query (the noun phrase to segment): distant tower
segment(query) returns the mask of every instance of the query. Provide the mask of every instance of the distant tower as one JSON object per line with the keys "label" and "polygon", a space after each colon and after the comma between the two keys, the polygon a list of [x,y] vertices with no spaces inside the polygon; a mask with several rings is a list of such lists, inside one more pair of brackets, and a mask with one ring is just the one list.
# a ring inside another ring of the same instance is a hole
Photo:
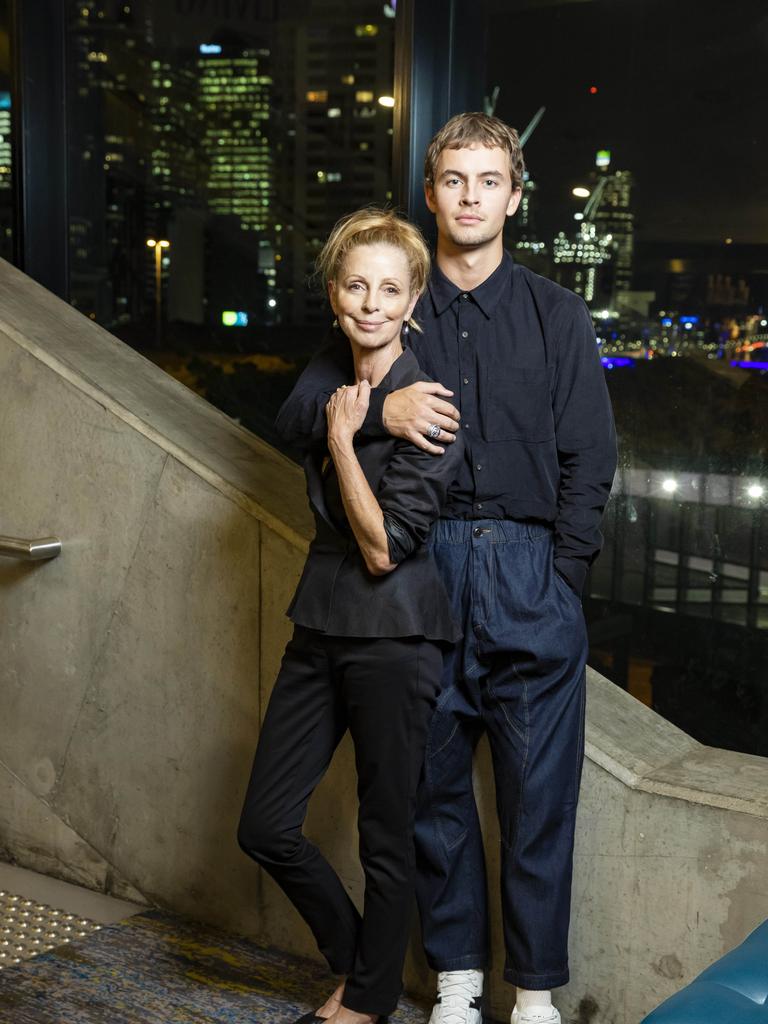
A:
{"label": "distant tower", "polygon": [[574,238],[570,238],[562,231],[554,238],[553,253],[556,281],[580,295],[591,308],[605,304],[605,297],[600,286],[601,282],[600,270],[610,264],[614,254],[611,237],[598,235],[595,224],[585,219],[580,222],[579,230]]}
{"label": "distant tower", "polygon": [[615,256],[613,265],[614,275],[612,293],[612,305],[618,309],[622,309],[624,296],[632,290],[634,247],[634,213],[632,209],[632,199],[633,177],[631,172],[618,170],[610,172],[610,151],[600,150],[596,158],[596,167],[591,178],[595,184],[595,192],[600,189],[599,201],[591,213],[591,219],[595,225],[599,236],[611,236]]}
{"label": "distant tower", "polygon": [[215,216],[236,216],[243,230],[265,232],[269,230],[271,201],[275,190],[268,126],[271,94],[270,53],[268,48],[237,39],[202,44],[197,62],[202,116],[200,145],[208,166],[206,193],[208,210]]}
{"label": "distant tower", "polygon": [[13,204],[11,170],[12,163],[11,148],[11,132],[12,128],[11,111],[11,92],[3,87],[0,91],[0,257],[7,259],[12,259],[12,234]]}
{"label": "distant tower", "polygon": [[289,168],[280,178],[280,207],[286,210],[283,226],[279,281],[290,293],[290,319],[297,324],[328,319],[324,296],[307,288],[316,255],[337,218],[368,203],[386,203],[391,197],[392,109],[379,101],[393,96],[393,8],[374,0],[313,0],[310,14],[281,24],[284,41],[280,53],[294,52],[292,82],[281,76],[281,93],[285,93],[286,120],[282,127]]}
{"label": "distant tower", "polygon": [[515,215],[508,224],[508,230],[513,240],[511,245],[519,262],[538,271],[543,270],[543,263],[547,250],[546,244],[539,239],[536,228],[536,212],[538,187],[527,171],[524,175],[522,194],[519,207]]}

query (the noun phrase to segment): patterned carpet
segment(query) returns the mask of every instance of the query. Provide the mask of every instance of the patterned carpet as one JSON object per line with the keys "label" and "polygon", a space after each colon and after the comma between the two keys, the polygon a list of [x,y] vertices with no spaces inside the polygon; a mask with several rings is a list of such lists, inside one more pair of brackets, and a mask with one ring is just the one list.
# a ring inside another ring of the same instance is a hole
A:
{"label": "patterned carpet", "polygon": [[[0,972],[0,1024],[225,1024],[289,1024],[328,996],[329,975],[318,965],[158,911],[150,911],[109,926]],[[424,1024],[426,1012],[404,999],[392,1021],[398,1024]]]}

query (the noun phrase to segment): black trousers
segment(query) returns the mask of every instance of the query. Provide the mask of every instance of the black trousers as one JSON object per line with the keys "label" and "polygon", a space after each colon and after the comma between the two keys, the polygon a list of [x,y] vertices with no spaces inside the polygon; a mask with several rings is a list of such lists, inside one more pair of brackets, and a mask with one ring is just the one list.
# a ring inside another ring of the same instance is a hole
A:
{"label": "black trousers", "polygon": [[[347,975],[343,1004],[356,1012],[387,1015],[395,1009],[402,985],[402,972],[413,902],[415,862],[413,836],[416,794],[422,769],[429,721],[440,686],[442,653],[439,645],[421,638],[379,639],[332,637],[297,626],[287,647],[262,728],[238,832],[240,847],[266,870],[283,889],[311,929],[333,973]],[[366,879],[362,919],[333,868],[302,833],[309,798],[328,767],[334,751],[347,728],[353,739],[358,780],[360,856]]]}

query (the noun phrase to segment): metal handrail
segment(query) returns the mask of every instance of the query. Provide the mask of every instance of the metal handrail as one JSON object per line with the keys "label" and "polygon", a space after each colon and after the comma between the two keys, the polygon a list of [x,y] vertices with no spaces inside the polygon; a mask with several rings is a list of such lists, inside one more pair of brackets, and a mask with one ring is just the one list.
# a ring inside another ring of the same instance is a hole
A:
{"label": "metal handrail", "polygon": [[30,540],[0,536],[0,557],[9,557],[32,561],[56,558],[61,552],[61,541],[54,537],[47,537],[35,540]]}

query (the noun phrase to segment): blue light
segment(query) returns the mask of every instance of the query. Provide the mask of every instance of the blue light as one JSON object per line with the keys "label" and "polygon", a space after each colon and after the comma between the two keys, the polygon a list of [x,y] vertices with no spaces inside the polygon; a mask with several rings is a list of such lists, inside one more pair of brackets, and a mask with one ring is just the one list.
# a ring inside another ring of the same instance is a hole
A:
{"label": "blue light", "polygon": [[607,369],[612,369],[618,367],[624,367],[634,365],[634,360],[628,357],[601,357],[601,364]]}
{"label": "blue light", "polygon": [[0,91],[0,109],[11,109],[11,97],[10,92],[4,91]]}
{"label": "blue light", "polygon": [[699,323],[699,316],[680,316],[680,323],[688,325],[689,324],[693,325]]}
{"label": "blue light", "polygon": [[748,369],[754,369],[763,371],[768,369],[768,362],[762,361],[735,360],[731,360],[730,365],[736,367]]}
{"label": "blue light", "polygon": [[218,44],[201,44],[198,51],[202,54],[221,54],[222,50],[222,46]]}
{"label": "blue light", "polygon": [[671,318],[667,317],[666,317],[662,319],[661,323],[663,327],[668,327],[672,326],[673,322]]}

